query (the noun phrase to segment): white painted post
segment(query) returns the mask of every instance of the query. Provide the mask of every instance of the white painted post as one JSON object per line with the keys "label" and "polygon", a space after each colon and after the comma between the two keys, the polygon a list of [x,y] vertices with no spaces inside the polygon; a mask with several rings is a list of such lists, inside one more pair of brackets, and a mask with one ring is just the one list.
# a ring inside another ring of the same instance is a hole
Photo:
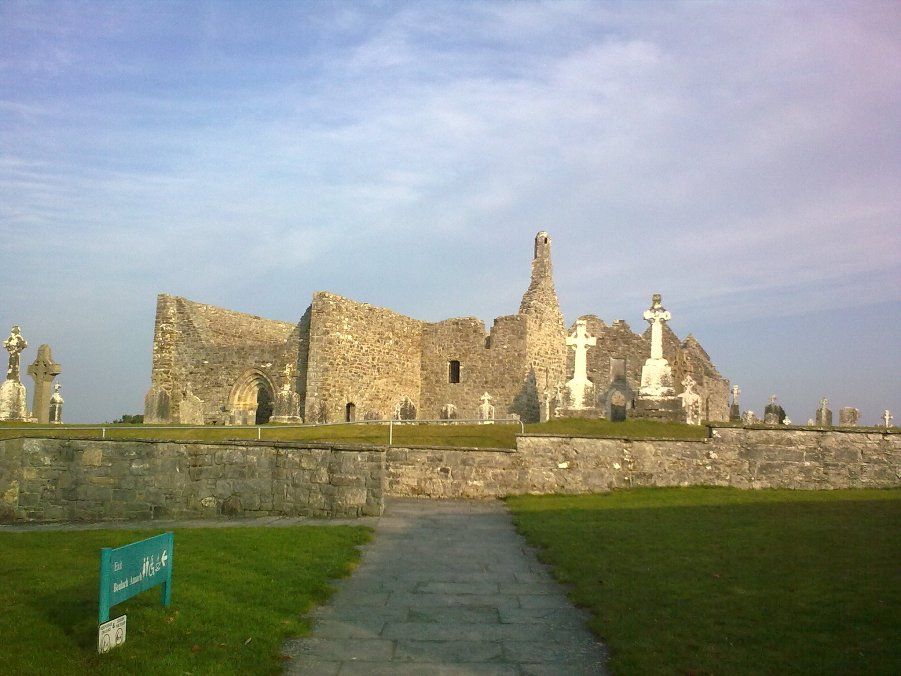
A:
{"label": "white painted post", "polygon": [[391,446],[393,442],[393,419],[389,419],[389,435],[388,446]]}
{"label": "white painted post", "polygon": [[105,439],[106,437],[106,428],[104,427],[101,428],[102,432],[102,439]]}
{"label": "white painted post", "polygon": [[257,426],[257,440],[261,440],[261,427],[259,426]]}

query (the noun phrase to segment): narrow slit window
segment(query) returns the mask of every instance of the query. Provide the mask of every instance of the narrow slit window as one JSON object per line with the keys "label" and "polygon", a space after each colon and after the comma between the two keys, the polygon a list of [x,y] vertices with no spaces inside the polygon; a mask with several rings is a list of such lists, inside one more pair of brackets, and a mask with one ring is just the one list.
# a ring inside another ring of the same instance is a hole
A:
{"label": "narrow slit window", "polygon": [[448,364],[448,383],[460,383],[460,362],[457,360],[451,360]]}

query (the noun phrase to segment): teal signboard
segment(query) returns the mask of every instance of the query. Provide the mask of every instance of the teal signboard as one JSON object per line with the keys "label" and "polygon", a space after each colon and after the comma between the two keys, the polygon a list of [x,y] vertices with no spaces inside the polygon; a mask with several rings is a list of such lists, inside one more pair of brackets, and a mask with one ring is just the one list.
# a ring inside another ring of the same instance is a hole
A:
{"label": "teal signboard", "polygon": [[162,585],[162,604],[167,607],[171,601],[172,563],[174,536],[171,531],[157,536],[116,548],[105,548],[101,549],[99,607],[99,622],[102,624],[108,621],[111,607],[157,585]]}

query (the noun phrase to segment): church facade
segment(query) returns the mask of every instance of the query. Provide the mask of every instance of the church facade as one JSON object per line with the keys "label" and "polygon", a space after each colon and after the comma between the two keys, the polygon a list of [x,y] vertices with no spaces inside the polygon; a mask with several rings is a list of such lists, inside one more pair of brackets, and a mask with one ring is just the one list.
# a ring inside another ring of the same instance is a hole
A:
{"label": "church facade", "polygon": [[[530,423],[561,404],[561,385],[572,375],[574,354],[565,342],[568,335],[553,283],[550,235],[540,231],[535,239],[530,282],[517,313],[496,318],[488,331],[482,321],[471,316],[426,323],[392,311],[325,292],[317,292],[298,323],[279,322],[163,294],[157,300],[151,388],[145,399],[145,423],[262,424],[275,417],[277,421],[332,422],[368,419],[477,419],[483,395],[488,392],[498,418],[516,415]],[[587,352],[587,371],[598,411],[610,413],[610,401],[625,401],[631,409],[640,383],[641,368],[650,351],[649,332],[636,334],[620,319],[608,325],[594,315],[582,316],[588,332],[598,340]],[[691,335],[681,342],[668,327],[664,328],[664,355],[673,367],[674,382],[678,384],[686,373],[692,375],[702,400],[705,419],[728,420],[729,383],[717,371],[706,352]],[[288,401],[296,411],[280,410]]]}

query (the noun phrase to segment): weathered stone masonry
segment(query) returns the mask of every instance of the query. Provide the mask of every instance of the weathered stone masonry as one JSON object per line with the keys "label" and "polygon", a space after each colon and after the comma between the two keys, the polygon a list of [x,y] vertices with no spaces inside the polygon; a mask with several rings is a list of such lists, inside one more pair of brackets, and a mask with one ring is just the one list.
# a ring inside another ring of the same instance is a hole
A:
{"label": "weathered stone masonry", "polygon": [[220,444],[181,442],[113,441],[20,438],[0,441],[0,521],[84,521],[150,519],[205,518],[219,516],[262,516],[275,515],[349,517],[381,514],[383,509],[384,451],[373,449],[233,442]]}
{"label": "weathered stone masonry", "polygon": [[642,486],[673,486],[706,485],[760,488],[823,489],[901,486],[901,437],[898,433],[714,428],[715,436],[705,440],[639,440],[583,438],[532,435],[517,437],[517,450],[390,448],[386,465],[387,495],[441,498],[483,498],[525,493],[581,493]]}
{"label": "weathered stone masonry", "polygon": [[[462,419],[477,419],[481,394],[489,392],[499,417],[517,414],[527,421],[537,421],[544,392],[564,383],[571,370],[572,351],[565,346],[566,331],[554,286],[550,236],[542,231],[535,237],[530,283],[516,314],[496,318],[488,332],[482,320],[466,317],[431,323],[324,292],[316,292],[308,309],[297,324],[278,322],[166,295],[158,297],[153,353],[152,385],[145,402],[145,422],[192,422],[180,410],[187,388],[203,402],[203,422],[232,424],[265,421],[270,403],[286,379],[286,367],[290,367],[292,388],[298,395],[305,422],[339,422],[349,418],[389,418],[403,412],[418,419],[435,419],[452,415]],[[626,358],[629,384],[637,391],[640,369],[650,347],[646,336],[635,334],[622,323],[607,328],[597,317],[589,316],[589,330],[598,336],[597,347],[588,351],[589,375],[600,397],[610,382],[610,357]],[[666,333],[666,358],[691,369],[705,399],[708,419],[728,419],[728,382],[718,374],[708,356],[691,336],[681,344],[672,332]],[[451,378],[451,364],[459,364],[459,379]]]}
{"label": "weathered stone masonry", "polygon": [[385,495],[442,498],[491,498],[524,493],[580,493],[641,486],[717,485],[744,488],[822,489],[896,487],[901,484],[901,434],[889,433],[772,429],[714,428],[715,436],[706,440],[650,440],[600,439],[521,435],[515,449],[423,448],[253,442],[210,443],[41,439],[0,440],[0,521],[106,520],[232,516],[292,515],[349,517],[381,513]]}

